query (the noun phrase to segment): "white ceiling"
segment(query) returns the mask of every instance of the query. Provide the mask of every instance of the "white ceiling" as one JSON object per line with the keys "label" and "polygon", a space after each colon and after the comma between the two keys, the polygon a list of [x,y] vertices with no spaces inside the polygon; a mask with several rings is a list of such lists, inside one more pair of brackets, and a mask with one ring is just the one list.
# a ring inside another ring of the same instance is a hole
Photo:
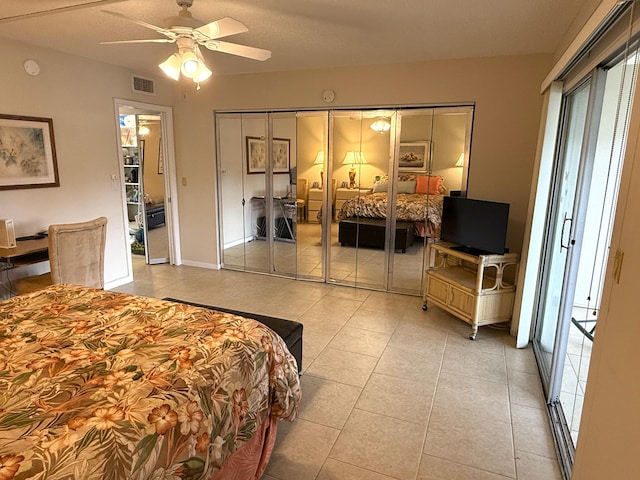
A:
{"label": "white ceiling", "polygon": [[[585,0],[194,0],[191,15],[205,23],[228,16],[247,24],[248,32],[223,39],[227,41],[272,50],[272,59],[262,62],[203,50],[207,62],[216,75],[244,73],[424,61],[441,59],[545,53],[553,53]],[[179,8],[174,0],[0,0],[0,36],[127,67],[139,73],[159,74],[157,66],[176,50],[175,44],[141,44],[99,45],[101,41],[162,38],[154,31],[102,12],[110,10],[163,27],[163,19],[178,14]],[[96,5],[39,15],[34,13],[86,3]]]}

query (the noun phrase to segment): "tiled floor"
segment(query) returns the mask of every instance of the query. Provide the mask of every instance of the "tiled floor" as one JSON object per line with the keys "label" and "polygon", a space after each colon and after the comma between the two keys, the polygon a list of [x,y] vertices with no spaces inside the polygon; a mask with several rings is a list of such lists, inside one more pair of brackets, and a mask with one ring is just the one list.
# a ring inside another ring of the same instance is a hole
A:
{"label": "tiled floor", "polygon": [[437,308],[421,311],[421,298],[245,273],[163,265],[148,266],[135,261],[135,281],[116,290],[155,297],[170,296],[191,301],[296,320],[304,324],[303,399],[298,418],[292,423],[281,421],[276,446],[263,480],[380,480],[535,479],[548,480],[561,478],[532,349],[514,349],[514,340],[503,330],[482,326],[475,342],[468,340],[469,326]]}

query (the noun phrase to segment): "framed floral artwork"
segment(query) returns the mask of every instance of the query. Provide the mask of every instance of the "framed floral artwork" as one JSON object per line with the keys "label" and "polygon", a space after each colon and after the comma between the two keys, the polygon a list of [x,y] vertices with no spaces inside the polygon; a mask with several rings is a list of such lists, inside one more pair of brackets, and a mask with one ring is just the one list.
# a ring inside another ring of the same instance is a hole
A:
{"label": "framed floral artwork", "polygon": [[[267,160],[265,140],[259,137],[252,137],[246,136],[246,143],[247,167],[247,173],[251,174],[266,173],[266,164]],[[272,140],[273,146],[272,158],[273,166],[273,173],[288,173],[290,166],[290,139],[285,139],[275,138]]]}
{"label": "framed floral artwork", "polygon": [[59,181],[52,120],[48,118],[32,117],[0,114],[0,190],[31,188],[56,187],[60,185]]}
{"label": "framed floral artwork", "polygon": [[426,141],[424,142],[400,143],[399,152],[399,171],[422,172],[427,172],[429,165],[430,142]]}

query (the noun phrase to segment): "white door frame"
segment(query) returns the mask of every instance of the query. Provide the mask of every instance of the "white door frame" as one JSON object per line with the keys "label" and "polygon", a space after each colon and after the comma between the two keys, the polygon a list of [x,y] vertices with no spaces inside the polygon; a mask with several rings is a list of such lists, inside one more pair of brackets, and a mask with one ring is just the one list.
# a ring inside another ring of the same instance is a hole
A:
{"label": "white door frame", "polygon": [[[161,130],[164,167],[164,178],[166,197],[165,211],[169,244],[169,260],[172,265],[182,265],[179,230],[179,224],[178,203],[175,162],[175,150],[172,107],[146,103],[118,98],[114,98],[114,116],[119,133],[119,116],[121,107],[129,107],[143,111],[139,113],[155,112],[162,114]],[[124,214],[123,219],[125,232],[129,231],[126,197],[124,184],[122,181],[122,207]],[[127,277],[128,281],[133,281],[132,257],[131,250],[127,248],[128,270]],[[120,135],[117,135],[118,153],[122,148]]]}

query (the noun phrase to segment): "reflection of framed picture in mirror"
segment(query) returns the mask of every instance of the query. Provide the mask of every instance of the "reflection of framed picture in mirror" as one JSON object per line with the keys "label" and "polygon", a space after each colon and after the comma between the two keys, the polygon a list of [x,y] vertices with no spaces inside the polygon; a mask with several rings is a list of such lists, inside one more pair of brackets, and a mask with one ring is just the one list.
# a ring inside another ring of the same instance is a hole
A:
{"label": "reflection of framed picture in mirror", "polygon": [[[247,174],[266,173],[266,151],[265,140],[259,137],[252,137],[246,136]],[[290,162],[290,140],[273,138],[273,151],[272,155],[273,167],[273,173],[288,173]]]}
{"label": "reflection of framed picture in mirror", "polygon": [[429,162],[430,142],[427,141],[423,142],[400,143],[399,152],[399,171],[422,172],[427,172]]}

